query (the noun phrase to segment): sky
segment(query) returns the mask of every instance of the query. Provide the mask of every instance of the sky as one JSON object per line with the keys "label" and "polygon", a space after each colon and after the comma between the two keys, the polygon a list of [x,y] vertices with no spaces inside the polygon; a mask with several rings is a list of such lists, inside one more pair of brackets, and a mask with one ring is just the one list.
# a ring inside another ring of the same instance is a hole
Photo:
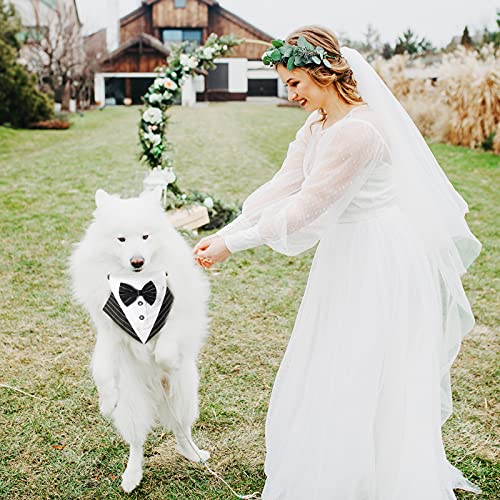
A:
{"label": "sky", "polygon": [[[282,38],[295,28],[308,24],[323,24],[338,33],[344,33],[352,39],[362,39],[364,33],[368,24],[372,24],[381,34],[382,40],[394,44],[396,37],[409,27],[420,36],[424,36],[437,46],[446,45],[454,35],[461,35],[465,25],[469,26],[469,31],[481,30],[485,25],[490,29],[495,29],[496,10],[500,8],[500,0],[310,0],[293,1],[282,0],[218,0],[221,5],[272,36]],[[110,20],[112,16],[111,12],[118,11],[123,16],[141,4],[140,0],[77,0],[81,18],[86,32],[90,33],[104,26],[106,19]],[[103,3],[108,7],[103,11]]]}

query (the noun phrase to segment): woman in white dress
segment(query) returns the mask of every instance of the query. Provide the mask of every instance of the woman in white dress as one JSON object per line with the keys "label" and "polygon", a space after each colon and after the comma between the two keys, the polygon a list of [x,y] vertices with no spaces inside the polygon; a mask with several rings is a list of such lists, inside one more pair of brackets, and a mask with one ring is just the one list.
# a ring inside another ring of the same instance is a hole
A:
{"label": "woman in white dress", "polygon": [[340,49],[336,37],[328,30],[314,25],[293,32],[285,41],[275,41],[262,60],[275,66],[288,91],[289,100],[297,102],[311,114],[291,144],[282,167],[271,180],[251,194],[243,205],[242,215],[216,234],[201,240],[194,249],[199,264],[208,267],[227,258],[232,253],[264,244],[286,255],[295,255],[319,243],[291,338],[273,388],[266,425],[265,500],[454,500],[453,488],[480,491],[447,462],[441,436],[441,426],[451,412],[449,370],[464,335],[472,328],[474,320],[459,278],[481,250],[463,219],[468,207],[447,180],[411,120],[362,57],[350,49]]}

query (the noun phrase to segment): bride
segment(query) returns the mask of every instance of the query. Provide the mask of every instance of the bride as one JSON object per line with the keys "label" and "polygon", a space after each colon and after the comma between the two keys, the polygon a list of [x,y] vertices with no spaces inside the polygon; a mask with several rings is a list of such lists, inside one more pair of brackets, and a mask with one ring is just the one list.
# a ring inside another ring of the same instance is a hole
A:
{"label": "bride", "polygon": [[480,245],[463,220],[468,207],[446,178],[413,122],[367,62],[354,49],[340,48],[335,35],[325,28],[313,26],[294,31],[285,41],[275,40],[262,61],[275,67],[282,81],[288,86],[288,99],[297,102],[311,114],[292,142],[283,165],[273,178],[246,198],[241,216],[216,234],[201,240],[193,249],[197,260],[204,268],[225,260],[233,253],[264,244],[285,255],[296,255],[318,244],[304,295],[285,355],[274,384],[266,424],[265,500],[454,500],[453,488],[480,491],[446,460],[440,428],[452,411],[449,371],[464,335],[471,330],[474,320],[460,278],[479,253]]}

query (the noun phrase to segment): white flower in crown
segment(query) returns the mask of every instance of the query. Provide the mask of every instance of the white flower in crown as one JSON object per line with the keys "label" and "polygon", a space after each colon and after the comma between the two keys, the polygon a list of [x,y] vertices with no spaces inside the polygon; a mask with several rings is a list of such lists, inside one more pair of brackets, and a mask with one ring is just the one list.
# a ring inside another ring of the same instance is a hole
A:
{"label": "white flower in crown", "polygon": [[215,51],[215,49],[211,47],[207,47],[203,49],[203,54],[206,59],[210,59],[212,58]]}
{"label": "white flower in crown", "polygon": [[163,99],[170,99],[172,98],[172,94],[168,90],[164,92],[162,96]]}
{"label": "white flower in crown", "polygon": [[210,197],[206,197],[203,202],[203,203],[208,209],[212,209],[214,206],[214,202],[212,198]]}
{"label": "white flower in crown", "polygon": [[223,50],[226,51],[228,50],[228,46],[227,45],[223,45]]}
{"label": "white flower in crown", "polygon": [[149,108],[143,113],[142,117],[145,122],[153,124],[157,124],[162,122],[162,113],[160,109],[152,107],[153,108]]}
{"label": "white flower in crown", "polygon": [[180,64],[187,67],[191,69],[193,69],[197,67],[198,63],[194,57],[192,56],[188,56],[185,54],[181,54],[180,59]]}
{"label": "white flower in crown", "polygon": [[144,139],[149,142],[154,146],[155,146],[161,143],[161,136],[160,134],[156,134],[149,132],[151,133],[148,133],[144,134]]}
{"label": "white flower in crown", "polygon": [[153,104],[154,103],[160,102],[162,99],[162,98],[161,94],[153,93],[154,94],[150,94],[148,98],[149,103]]}

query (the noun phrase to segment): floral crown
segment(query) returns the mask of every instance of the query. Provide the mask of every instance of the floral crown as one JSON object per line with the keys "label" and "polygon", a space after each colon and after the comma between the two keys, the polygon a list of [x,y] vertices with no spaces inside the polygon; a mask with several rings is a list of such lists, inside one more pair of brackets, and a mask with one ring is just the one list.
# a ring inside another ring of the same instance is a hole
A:
{"label": "floral crown", "polygon": [[271,41],[272,47],[267,50],[262,56],[262,60],[265,65],[272,66],[278,64],[285,64],[287,68],[291,72],[294,68],[313,64],[318,65],[322,64],[330,70],[331,66],[329,59],[340,61],[343,56],[328,54],[324,48],[320,46],[315,47],[302,36],[300,36],[297,41],[297,45],[287,45],[284,40],[277,39]]}

